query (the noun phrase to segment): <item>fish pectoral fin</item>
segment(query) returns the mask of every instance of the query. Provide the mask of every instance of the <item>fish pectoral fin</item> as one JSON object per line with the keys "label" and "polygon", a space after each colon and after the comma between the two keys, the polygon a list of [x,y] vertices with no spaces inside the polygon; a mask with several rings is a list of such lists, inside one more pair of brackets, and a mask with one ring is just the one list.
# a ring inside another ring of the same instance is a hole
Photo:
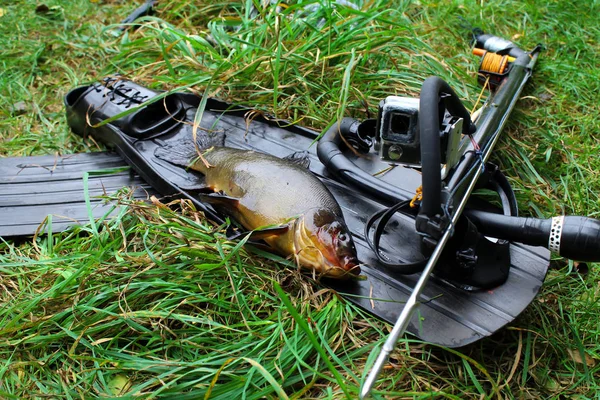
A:
{"label": "fish pectoral fin", "polygon": [[283,157],[283,159],[296,165],[303,168],[308,169],[310,165],[310,161],[309,152],[307,151],[299,151],[291,154],[285,157]]}
{"label": "fish pectoral fin", "polygon": [[214,205],[222,206],[230,208],[236,208],[239,203],[239,199],[232,197],[219,193],[213,193],[215,192],[207,194],[205,193],[198,193],[197,196],[201,201],[209,204]]}
{"label": "fish pectoral fin", "polygon": [[191,195],[198,194],[198,193],[205,194],[214,193],[213,189],[207,186],[203,183],[196,183],[198,184],[186,185],[181,185],[180,184],[179,189],[186,192]]}
{"label": "fish pectoral fin", "polygon": [[239,232],[228,238],[232,240],[236,240],[246,236],[250,234],[249,240],[261,240],[267,238],[284,234],[288,232],[290,228],[288,225],[280,225],[282,226],[277,226],[260,229],[255,230],[251,231]]}
{"label": "fish pectoral fin", "polygon": [[253,240],[257,240],[266,238],[274,236],[278,236],[287,233],[290,229],[289,225],[281,225],[283,226],[278,226],[255,230],[251,232],[250,238]]}

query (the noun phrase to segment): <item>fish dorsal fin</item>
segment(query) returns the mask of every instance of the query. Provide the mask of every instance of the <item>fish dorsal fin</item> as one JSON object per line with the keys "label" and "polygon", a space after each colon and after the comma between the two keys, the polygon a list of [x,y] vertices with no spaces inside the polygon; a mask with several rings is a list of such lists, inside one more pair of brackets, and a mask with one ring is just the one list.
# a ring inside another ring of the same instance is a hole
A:
{"label": "fish dorsal fin", "polygon": [[283,159],[300,167],[308,169],[310,165],[310,161],[309,152],[307,151],[299,151],[291,154],[283,158]]}

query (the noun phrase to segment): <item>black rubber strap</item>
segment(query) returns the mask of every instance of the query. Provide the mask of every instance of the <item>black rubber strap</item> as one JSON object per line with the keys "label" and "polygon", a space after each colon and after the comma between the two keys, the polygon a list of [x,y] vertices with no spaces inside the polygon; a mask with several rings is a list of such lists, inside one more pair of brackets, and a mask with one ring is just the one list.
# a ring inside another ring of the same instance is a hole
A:
{"label": "black rubber strap", "polygon": [[[371,216],[365,225],[365,238],[368,244],[377,257],[379,262],[385,267],[392,270],[397,273],[402,274],[411,274],[420,272],[424,269],[427,259],[416,262],[392,262],[389,257],[382,254],[379,245],[380,240],[385,228],[389,221],[396,212],[415,218],[415,213],[406,211],[404,209],[412,210],[410,207],[410,199],[399,203],[389,208],[383,209]],[[370,239],[369,232],[374,225],[375,231],[373,235],[373,240]]]}
{"label": "black rubber strap", "polygon": [[496,169],[491,178],[490,184],[490,188],[498,193],[500,197],[504,214],[512,216],[518,216],[518,205],[516,197],[514,192],[509,182],[505,176],[500,169]]}

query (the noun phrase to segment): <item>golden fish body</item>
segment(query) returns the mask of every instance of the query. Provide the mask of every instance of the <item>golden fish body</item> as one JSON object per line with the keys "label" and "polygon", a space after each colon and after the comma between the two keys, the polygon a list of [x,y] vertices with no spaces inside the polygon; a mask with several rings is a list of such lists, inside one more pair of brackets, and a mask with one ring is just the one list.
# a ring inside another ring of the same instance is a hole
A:
{"label": "golden fish body", "polygon": [[220,201],[218,196],[214,198],[218,209],[230,215],[248,230],[255,230],[267,226],[289,225],[289,229],[284,233],[263,239],[279,253],[284,256],[295,255],[302,266],[312,268],[329,276],[340,277],[360,273],[355,247],[343,217],[342,210],[333,196],[321,181],[307,169],[287,160],[259,152],[222,147],[214,147],[202,153],[210,168],[197,156],[189,167],[205,175],[206,183],[215,193],[222,193],[228,197]]}

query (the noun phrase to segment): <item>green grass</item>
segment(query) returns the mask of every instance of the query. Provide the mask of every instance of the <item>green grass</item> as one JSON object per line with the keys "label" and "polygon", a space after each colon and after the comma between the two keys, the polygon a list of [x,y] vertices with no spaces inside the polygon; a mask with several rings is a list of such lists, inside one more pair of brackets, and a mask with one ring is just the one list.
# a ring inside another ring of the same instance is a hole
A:
{"label": "green grass", "polygon": [[[557,1],[394,1],[373,0],[359,10],[325,5],[319,12],[300,18],[302,6],[291,3],[278,14],[273,6],[253,17],[248,2],[195,3],[178,0],[160,2],[158,17],[147,18],[140,29],[119,37],[110,36],[110,25],[122,20],[137,5],[128,2],[46,1],[49,11],[36,14],[37,1],[0,2],[0,156],[15,156],[96,151],[99,147],[68,132],[61,98],[70,89],[117,71],[148,86],[170,89],[182,87],[242,104],[320,130],[341,116],[373,117],[379,100],[389,94],[416,95],[424,78],[435,74],[448,81],[470,108],[480,93],[476,81],[477,60],[471,54],[459,16],[488,31],[517,41],[526,49],[540,42],[546,46],[534,75],[510,119],[494,157],[514,185],[523,214],[547,217],[559,213],[599,216],[598,140],[600,91],[598,3]],[[368,356],[390,328],[302,276],[276,257],[260,257],[228,241],[188,205],[175,212],[159,206],[133,203],[114,220],[17,243],[0,241],[0,398],[105,396],[209,398],[356,398]],[[408,338],[399,345],[378,384],[380,398],[595,398],[599,391],[600,347],[598,270],[578,275],[576,265],[557,261],[538,297],[519,319],[496,335],[459,350],[443,349]]]}

